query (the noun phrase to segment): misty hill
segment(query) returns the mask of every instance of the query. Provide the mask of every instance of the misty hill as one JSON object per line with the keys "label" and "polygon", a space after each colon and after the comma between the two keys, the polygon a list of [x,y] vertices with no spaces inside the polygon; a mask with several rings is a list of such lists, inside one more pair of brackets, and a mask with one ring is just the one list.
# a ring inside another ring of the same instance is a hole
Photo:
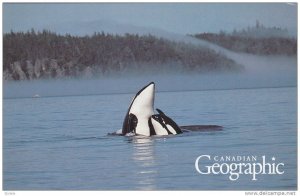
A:
{"label": "misty hill", "polygon": [[87,77],[95,77],[103,75],[132,73],[139,74],[163,73],[178,72],[191,72],[196,73],[212,71],[238,71],[242,69],[242,66],[220,54],[210,49],[185,43],[174,42],[149,35],[140,35],[126,34],[122,36],[102,33],[96,33],[91,36],[83,36],[59,35],[45,30],[41,32],[36,32],[33,30],[30,32],[12,32],[3,35],[3,45],[4,49],[3,54],[3,76],[5,80],[29,80],[43,78]]}
{"label": "misty hill", "polygon": [[290,37],[287,30],[276,27],[267,28],[262,25],[257,21],[255,27],[248,27],[247,29],[243,29],[239,31],[234,30],[232,33],[228,34],[222,31],[218,34],[212,33],[204,33],[192,35],[194,37],[214,43],[219,45],[230,50],[237,52],[242,52],[260,55],[297,55],[297,39]]}

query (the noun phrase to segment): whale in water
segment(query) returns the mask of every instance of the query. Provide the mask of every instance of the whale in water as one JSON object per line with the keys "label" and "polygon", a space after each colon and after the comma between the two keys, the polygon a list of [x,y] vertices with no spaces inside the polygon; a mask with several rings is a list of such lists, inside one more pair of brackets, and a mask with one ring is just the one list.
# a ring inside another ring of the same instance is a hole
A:
{"label": "whale in water", "polygon": [[179,127],[173,120],[160,110],[156,109],[159,114],[155,114],[154,109],[155,89],[155,85],[153,81],[140,90],[135,96],[132,101],[129,107],[124,120],[122,130],[122,135],[131,134],[149,136],[156,135],[160,135],[179,134],[183,132]]}
{"label": "whale in water", "polygon": [[123,123],[122,129],[119,130],[113,133],[109,133],[109,135],[124,135],[128,136],[137,135],[146,136],[161,135],[159,136],[168,135],[173,135],[180,134],[184,132],[197,131],[219,131],[223,129],[223,126],[213,125],[191,125],[179,126],[169,117],[163,112],[159,109],[156,109],[157,113],[156,114],[154,110],[155,88],[155,83],[151,82],[140,90],[133,98],[125,116]]}

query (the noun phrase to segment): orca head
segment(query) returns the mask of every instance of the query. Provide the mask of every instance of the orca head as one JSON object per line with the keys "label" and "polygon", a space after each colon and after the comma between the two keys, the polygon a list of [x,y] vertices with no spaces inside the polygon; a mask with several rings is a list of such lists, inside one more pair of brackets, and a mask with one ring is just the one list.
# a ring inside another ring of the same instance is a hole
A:
{"label": "orca head", "polygon": [[126,115],[123,123],[122,134],[124,135],[128,133],[133,133],[141,135],[150,136],[150,129],[148,123],[149,118],[154,114],[154,107],[153,109],[154,101],[154,96],[155,86],[154,82],[151,82],[140,90],[135,96],[132,101]]}
{"label": "orca head", "polygon": [[154,82],[151,82],[139,91],[134,98],[129,109],[129,112],[135,115],[143,116],[147,116],[148,118],[152,115],[154,114],[154,98],[155,86]]}
{"label": "orca head", "polygon": [[156,115],[152,115],[149,120],[150,132],[151,135],[167,135],[172,134],[167,127],[167,126],[162,117],[160,114],[154,114]]}
{"label": "orca head", "polygon": [[159,109],[155,109],[157,110],[159,114],[153,115],[151,116],[151,120],[152,126],[154,130],[153,132],[157,135],[165,135],[174,134],[178,134],[182,133],[182,130],[180,128],[173,120],[160,110]]}

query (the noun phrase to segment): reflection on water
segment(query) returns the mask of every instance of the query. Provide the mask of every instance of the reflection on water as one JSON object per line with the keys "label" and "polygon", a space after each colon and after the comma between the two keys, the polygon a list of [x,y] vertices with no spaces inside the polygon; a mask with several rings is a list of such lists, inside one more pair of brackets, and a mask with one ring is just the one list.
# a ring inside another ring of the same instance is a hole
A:
{"label": "reflection on water", "polygon": [[134,136],[136,137],[131,137],[130,142],[133,143],[133,155],[132,157],[137,166],[135,171],[137,176],[138,181],[136,183],[137,189],[148,190],[152,190],[156,189],[155,182],[155,178],[157,174],[157,169],[154,156],[154,145],[153,147],[154,142],[152,138],[139,136]]}

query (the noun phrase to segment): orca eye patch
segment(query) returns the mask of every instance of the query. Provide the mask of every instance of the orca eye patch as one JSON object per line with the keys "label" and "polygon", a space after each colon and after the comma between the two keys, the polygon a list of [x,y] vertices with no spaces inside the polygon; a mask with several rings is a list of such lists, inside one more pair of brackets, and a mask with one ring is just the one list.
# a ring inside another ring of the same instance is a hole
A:
{"label": "orca eye patch", "polygon": [[130,114],[129,116],[130,126],[134,128],[135,128],[138,122],[138,121],[137,117],[133,114]]}

